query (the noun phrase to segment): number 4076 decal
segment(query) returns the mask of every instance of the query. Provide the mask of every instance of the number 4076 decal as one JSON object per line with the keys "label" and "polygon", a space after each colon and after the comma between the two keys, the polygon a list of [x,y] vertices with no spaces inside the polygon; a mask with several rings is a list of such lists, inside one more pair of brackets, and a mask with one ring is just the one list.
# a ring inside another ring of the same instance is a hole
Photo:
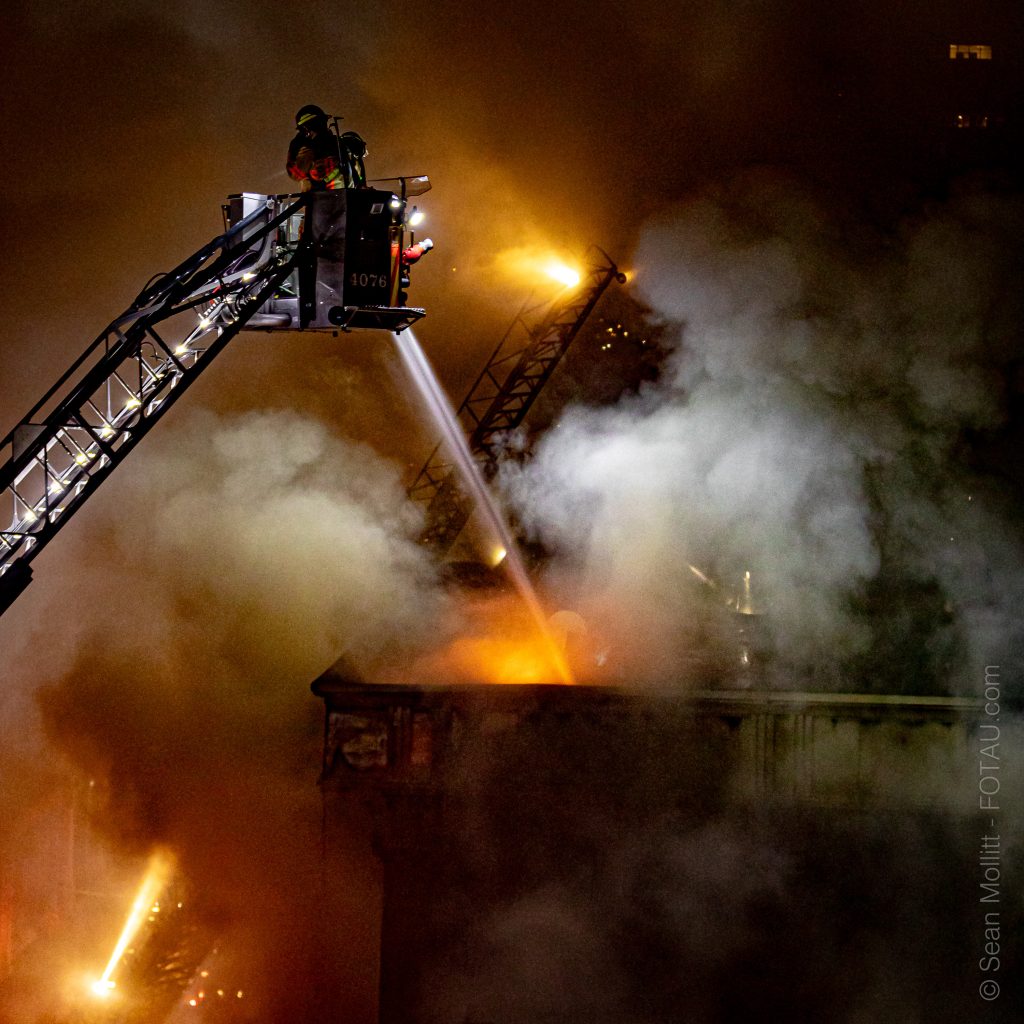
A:
{"label": "number 4076 decal", "polygon": [[351,272],[349,284],[353,286],[363,287],[386,288],[389,283],[387,274],[365,273],[361,273]]}

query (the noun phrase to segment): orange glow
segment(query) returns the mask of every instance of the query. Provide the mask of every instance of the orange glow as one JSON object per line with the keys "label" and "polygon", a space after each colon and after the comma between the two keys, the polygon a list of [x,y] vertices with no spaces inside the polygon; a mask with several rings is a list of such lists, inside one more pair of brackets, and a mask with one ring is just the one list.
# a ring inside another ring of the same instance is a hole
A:
{"label": "orange glow", "polygon": [[579,272],[565,264],[557,260],[552,259],[546,262],[544,266],[544,273],[555,281],[569,287],[576,287],[582,278]]}
{"label": "orange glow", "polygon": [[543,641],[526,638],[483,637],[458,639],[447,652],[457,673],[467,678],[493,684],[525,685],[562,682],[562,674]]}
{"label": "orange glow", "polygon": [[441,649],[425,657],[411,669],[404,667],[404,675],[425,683],[442,682],[504,684],[556,684],[571,685],[574,681],[565,650],[565,631],[547,621],[543,632],[537,628],[536,617],[512,594],[493,595],[467,602],[463,609],[464,631]]}
{"label": "orange glow", "polygon": [[521,246],[502,251],[497,258],[497,266],[508,275],[520,278],[523,282],[533,285],[543,284],[546,278],[565,287],[576,287],[582,278],[579,270],[544,246]]}
{"label": "orange glow", "polygon": [[173,869],[173,861],[167,852],[157,851],[151,856],[147,871],[132,905],[124,926],[102,976],[92,985],[93,992],[100,997],[104,997],[115,987],[112,976],[127,948],[138,932],[144,920],[148,917],[152,920],[150,913],[161,892],[169,880]]}

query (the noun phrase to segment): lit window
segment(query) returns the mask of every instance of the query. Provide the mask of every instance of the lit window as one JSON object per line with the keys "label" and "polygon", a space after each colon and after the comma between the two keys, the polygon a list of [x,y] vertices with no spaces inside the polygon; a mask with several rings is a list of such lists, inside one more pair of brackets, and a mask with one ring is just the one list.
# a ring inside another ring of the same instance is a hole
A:
{"label": "lit window", "polygon": [[950,44],[949,49],[949,53],[950,59],[955,60],[959,58],[967,59],[992,60],[992,49],[990,45],[983,45],[979,44],[975,45]]}
{"label": "lit window", "polygon": [[1001,126],[1002,118],[999,114],[983,113],[971,113],[969,114],[955,114],[952,124],[957,128],[966,129],[986,129]]}

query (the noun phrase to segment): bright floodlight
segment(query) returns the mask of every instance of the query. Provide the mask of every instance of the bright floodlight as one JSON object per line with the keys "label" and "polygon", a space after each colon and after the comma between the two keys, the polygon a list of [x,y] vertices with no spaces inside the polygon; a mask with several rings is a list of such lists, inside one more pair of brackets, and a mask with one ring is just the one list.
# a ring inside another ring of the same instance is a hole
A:
{"label": "bright floodlight", "polygon": [[169,856],[160,850],[151,855],[147,870],[122,931],[101,978],[93,984],[92,989],[97,996],[104,997],[116,986],[111,977],[118,965],[125,950],[138,932],[154,903],[169,880],[173,870],[173,864]]}
{"label": "bright floodlight", "polygon": [[417,227],[425,220],[425,213],[415,208],[407,220],[410,227]]}
{"label": "bright floodlight", "polygon": [[567,287],[574,287],[579,284],[581,277],[579,273],[570,267],[555,260],[551,260],[545,265],[544,272],[551,278]]}
{"label": "bright floodlight", "polygon": [[113,980],[100,978],[92,983],[91,988],[94,995],[100,998],[106,998],[110,995],[116,984]]}

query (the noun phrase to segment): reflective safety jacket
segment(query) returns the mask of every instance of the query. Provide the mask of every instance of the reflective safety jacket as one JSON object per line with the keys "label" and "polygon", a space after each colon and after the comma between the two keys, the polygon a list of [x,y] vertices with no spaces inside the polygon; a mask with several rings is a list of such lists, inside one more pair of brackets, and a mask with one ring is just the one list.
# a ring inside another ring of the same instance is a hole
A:
{"label": "reflective safety jacket", "polygon": [[295,136],[289,146],[286,169],[292,179],[301,182],[303,191],[365,186],[365,173],[362,159],[366,151],[365,143],[360,136],[353,132],[345,132],[340,137],[327,130],[310,137],[300,133]]}

